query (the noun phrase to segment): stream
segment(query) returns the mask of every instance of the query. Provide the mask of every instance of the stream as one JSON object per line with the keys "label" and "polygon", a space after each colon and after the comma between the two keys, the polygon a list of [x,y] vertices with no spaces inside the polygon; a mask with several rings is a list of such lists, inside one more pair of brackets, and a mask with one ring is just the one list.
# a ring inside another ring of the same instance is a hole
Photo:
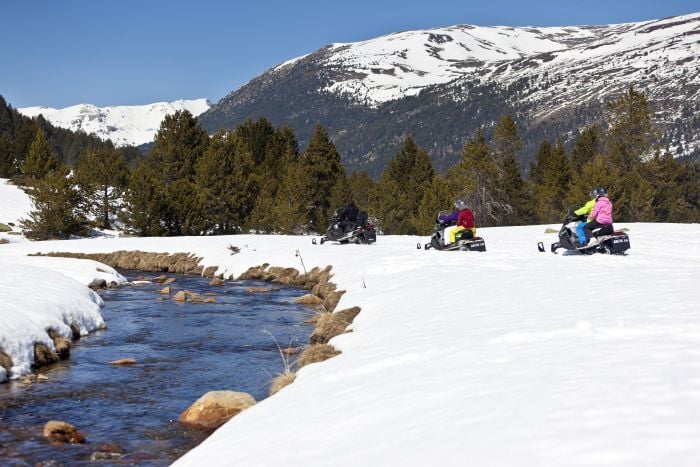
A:
{"label": "stream", "polygon": [[[304,322],[314,313],[308,308],[294,303],[294,299],[306,293],[303,289],[255,281],[227,281],[221,286],[209,286],[209,278],[168,274],[177,281],[169,286],[177,290],[185,289],[215,298],[216,303],[181,303],[159,293],[164,285],[152,283],[100,290],[106,306],[102,309],[107,328],[75,340],[69,360],[36,370],[49,378],[29,384],[16,381],[0,385],[0,466],[44,465],[167,465],[201,442],[209,433],[184,428],[178,422],[179,415],[206,392],[214,390],[248,391],[258,402],[267,397],[270,380],[286,369],[278,347],[300,346],[308,342],[313,326]],[[86,444],[52,445],[42,435],[43,425],[50,420],[61,420],[72,424],[87,436]],[[103,450],[124,452],[120,457],[109,460],[98,460]],[[109,363],[121,358],[134,358],[138,364],[118,366]],[[246,291],[250,287],[280,289],[271,292],[255,293]],[[136,279],[138,272],[122,273],[131,281]]]}

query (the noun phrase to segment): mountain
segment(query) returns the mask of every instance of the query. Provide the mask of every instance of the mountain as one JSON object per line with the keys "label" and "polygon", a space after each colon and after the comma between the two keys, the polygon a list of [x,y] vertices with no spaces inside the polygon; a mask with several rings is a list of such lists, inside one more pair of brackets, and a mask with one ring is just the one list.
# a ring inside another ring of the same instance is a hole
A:
{"label": "mountain", "polygon": [[137,146],[153,141],[162,121],[166,116],[182,110],[187,110],[195,116],[200,115],[212,106],[207,99],[197,99],[195,100],[178,100],[170,103],[160,102],[147,105],[133,106],[99,107],[89,104],[81,104],[61,109],[56,109],[48,107],[29,107],[16,109],[24,115],[31,117],[42,115],[53,125],[75,131],[81,130],[89,134],[93,134],[105,140],[110,138],[116,147],[127,146]]}
{"label": "mountain", "polygon": [[468,25],[396,33],[361,42],[330,45],[270,69],[233,92],[200,116],[201,123],[210,133],[220,128],[231,128],[249,118],[267,117],[276,125],[290,124],[304,145],[317,122],[325,126],[342,155],[344,164],[352,169],[366,169],[376,177],[397,150],[406,133],[412,135],[418,144],[428,149],[438,169],[443,170],[457,161],[464,141],[480,126],[488,131],[503,114],[510,113],[516,120],[527,145],[522,153],[523,163],[531,158],[542,139],[560,136],[571,143],[581,128],[591,123],[604,121],[605,103],[633,86],[647,94],[661,130],[660,141],[676,155],[699,155],[700,147],[700,13],[664,19],[615,25],[555,27],[483,27]]}

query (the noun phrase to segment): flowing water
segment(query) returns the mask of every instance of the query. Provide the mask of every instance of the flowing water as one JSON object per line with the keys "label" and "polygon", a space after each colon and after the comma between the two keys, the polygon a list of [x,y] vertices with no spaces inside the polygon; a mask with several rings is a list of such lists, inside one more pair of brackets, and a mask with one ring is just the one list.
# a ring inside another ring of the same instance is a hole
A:
{"label": "flowing water", "polygon": [[[304,323],[312,313],[309,308],[295,304],[294,299],[306,293],[302,289],[274,285],[279,291],[264,293],[246,292],[251,286],[269,288],[272,284],[253,281],[227,282],[222,286],[209,286],[207,280],[198,276],[168,275],[177,279],[171,287],[202,293],[215,293],[216,303],[179,303],[157,292],[164,287],[155,283],[101,291],[106,304],[102,311],[108,329],[93,333],[74,343],[69,360],[37,370],[50,379],[27,384],[16,381],[0,385],[0,465],[119,465],[167,465],[203,440],[208,434],[183,428],[178,422],[178,416],[197,399],[210,390],[231,390],[248,392],[258,401],[266,397],[271,378],[284,371],[284,361],[277,347],[297,346],[307,342],[313,326]],[[43,425],[50,420],[61,420],[72,424],[86,435],[86,444],[53,446],[42,437]],[[107,461],[94,459],[103,451],[124,450],[124,456]],[[135,358],[137,365],[117,366],[108,363],[121,358]],[[101,444],[113,445],[106,449]]]}

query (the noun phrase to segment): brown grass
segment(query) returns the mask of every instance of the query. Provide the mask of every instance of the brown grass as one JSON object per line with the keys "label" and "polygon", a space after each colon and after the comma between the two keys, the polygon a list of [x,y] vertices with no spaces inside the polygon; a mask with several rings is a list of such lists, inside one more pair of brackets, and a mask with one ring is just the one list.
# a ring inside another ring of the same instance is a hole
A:
{"label": "brown grass", "polygon": [[48,256],[90,259],[106,264],[118,269],[140,270],[146,272],[193,274],[201,275],[204,271],[204,267],[199,265],[200,258],[188,253],[183,252],[170,254],[139,251],[129,251],[121,250],[110,253],[95,253],[91,254],[66,252],[53,252],[46,254],[36,254],[39,256]]}
{"label": "brown grass", "polygon": [[296,375],[294,372],[286,371],[280,374],[272,380],[269,392],[270,397],[275,394],[288,385],[295,381]]}
{"label": "brown grass", "polygon": [[354,307],[347,309],[332,313],[322,313],[316,323],[316,327],[309,340],[310,344],[317,344],[326,343],[332,338],[345,332],[347,327],[354,319],[360,311],[360,307]]}
{"label": "brown grass", "polygon": [[341,352],[336,349],[332,346],[324,343],[325,344],[317,344],[308,346],[301,354],[296,362],[298,369],[312,363],[321,362],[340,354]]}

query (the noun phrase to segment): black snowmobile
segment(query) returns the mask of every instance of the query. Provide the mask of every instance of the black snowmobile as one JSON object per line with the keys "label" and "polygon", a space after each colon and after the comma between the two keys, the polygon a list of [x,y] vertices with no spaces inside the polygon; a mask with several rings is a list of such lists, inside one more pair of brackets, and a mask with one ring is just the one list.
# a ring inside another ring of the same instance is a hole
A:
{"label": "black snowmobile", "polygon": [[[376,242],[376,232],[374,226],[368,222],[368,215],[366,211],[360,211],[355,221],[340,221],[340,215],[344,208],[338,208],[334,213],[331,223],[326,232],[326,235],[320,238],[320,245],[328,241],[333,241],[342,244],[354,243],[359,244],[370,244]],[[314,237],[311,242],[316,245],[316,240]]]}
{"label": "black snowmobile", "polygon": [[[424,244],[424,250],[433,249],[447,251],[457,250],[462,251],[486,251],[485,242],[483,238],[479,237],[474,237],[471,230],[466,230],[459,233],[454,243],[445,244],[445,229],[456,224],[456,222],[442,221],[439,218],[450,213],[445,211],[440,211],[429,243]],[[419,242],[416,247],[421,250],[421,245]]]}
{"label": "black snowmobile", "polygon": [[[583,254],[589,255],[595,253],[601,253],[621,255],[630,248],[630,243],[628,235],[622,230],[615,230],[613,225],[604,226],[592,231],[593,235],[587,246],[579,246],[576,229],[579,223],[585,220],[586,216],[579,216],[569,213],[565,218],[562,226],[558,233],[559,241],[551,244],[550,249],[552,253],[557,253],[557,249],[562,248],[569,251],[577,251]],[[538,242],[538,251],[544,252],[545,248],[542,242]]]}

